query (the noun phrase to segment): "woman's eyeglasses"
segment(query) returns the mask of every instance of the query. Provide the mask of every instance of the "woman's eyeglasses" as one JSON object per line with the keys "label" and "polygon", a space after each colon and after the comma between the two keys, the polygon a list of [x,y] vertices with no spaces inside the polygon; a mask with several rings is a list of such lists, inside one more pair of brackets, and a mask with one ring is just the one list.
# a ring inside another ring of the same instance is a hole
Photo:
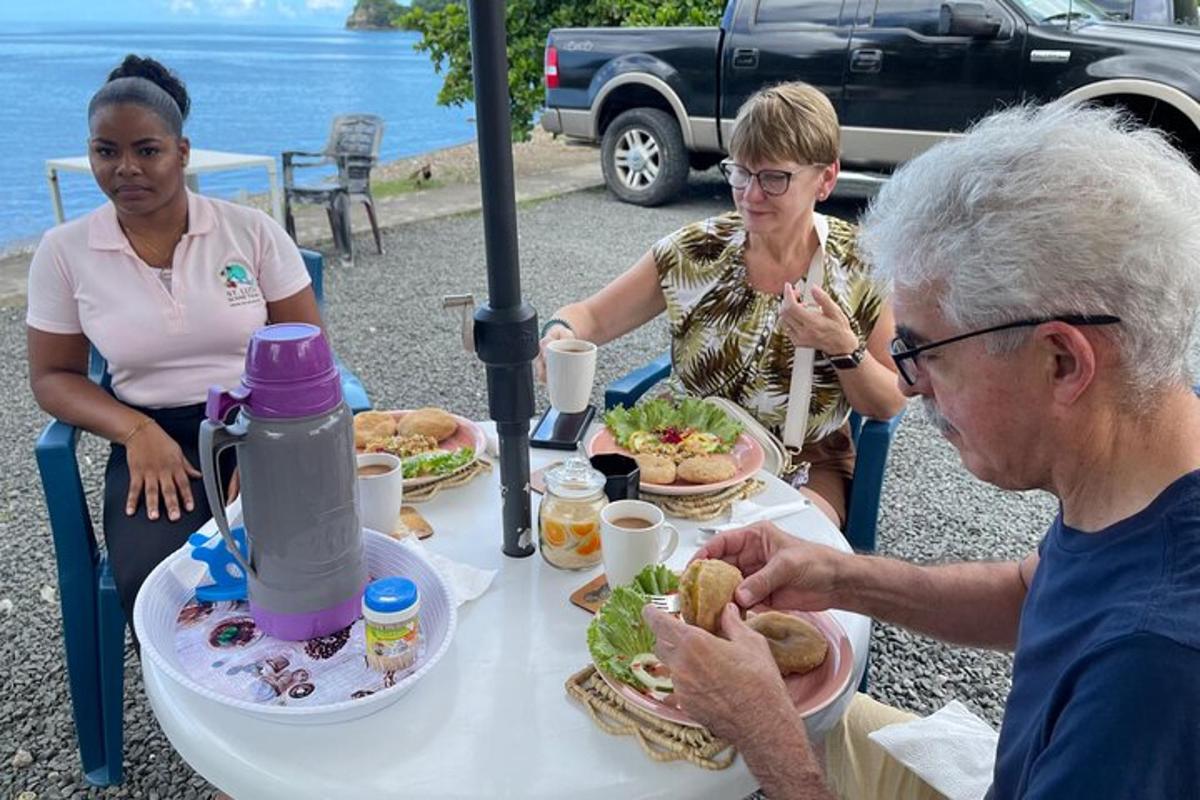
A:
{"label": "woman's eyeglasses", "polygon": [[905,382],[910,386],[914,385],[919,377],[920,365],[918,359],[920,354],[945,345],[989,333],[1024,327],[1031,327],[1054,321],[1062,322],[1077,326],[1104,325],[1115,324],[1121,321],[1119,317],[1111,315],[1060,315],[1016,321],[961,334],[941,340],[917,346],[913,346],[899,335],[892,340],[890,347],[891,356]]}
{"label": "woman's eyeglasses", "polygon": [[771,196],[779,196],[785,194],[789,189],[791,178],[801,172],[790,172],[782,170],[769,169],[753,172],[742,166],[731,161],[726,160],[719,163],[719,168],[726,181],[733,189],[744,190],[748,188],[752,180],[757,179],[764,194]]}

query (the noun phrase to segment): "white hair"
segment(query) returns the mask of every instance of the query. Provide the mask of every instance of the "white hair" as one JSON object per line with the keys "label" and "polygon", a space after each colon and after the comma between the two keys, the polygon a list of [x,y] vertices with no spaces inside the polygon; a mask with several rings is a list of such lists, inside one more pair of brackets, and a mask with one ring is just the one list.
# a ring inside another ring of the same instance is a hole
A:
{"label": "white hair", "polygon": [[[897,171],[872,204],[861,224],[860,243],[879,280],[896,288],[934,291],[944,319],[965,331],[1006,322],[1065,314],[1111,314],[1121,318],[1120,324],[1096,328],[1115,342],[1128,388],[1144,398],[1160,389],[1190,383],[1187,355],[1200,297],[1200,177],[1185,157],[1156,130],[1140,127],[1120,111],[1058,102],[1042,107],[1018,106],[978,122],[964,137],[936,146]],[[1015,350],[1029,331],[988,336],[990,353]]]}

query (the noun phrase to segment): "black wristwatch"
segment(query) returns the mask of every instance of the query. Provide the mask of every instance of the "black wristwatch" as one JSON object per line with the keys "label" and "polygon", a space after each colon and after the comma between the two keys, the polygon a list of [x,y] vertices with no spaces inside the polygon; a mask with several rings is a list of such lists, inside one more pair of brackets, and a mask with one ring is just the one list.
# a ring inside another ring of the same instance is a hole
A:
{"label": "black wristwatch", "polygon": [[864,358],[865,348],[861,346],[847,354],[841,355],[831,355],[827,357],[829,361],[836,369],[853,369],[858,367]]}

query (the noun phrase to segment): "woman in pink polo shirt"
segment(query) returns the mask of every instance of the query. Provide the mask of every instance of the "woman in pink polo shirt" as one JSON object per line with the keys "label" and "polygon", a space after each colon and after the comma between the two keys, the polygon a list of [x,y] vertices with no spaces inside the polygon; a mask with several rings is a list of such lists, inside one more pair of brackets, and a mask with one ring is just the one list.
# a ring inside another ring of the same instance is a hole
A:
{"label": "woman in pink polo shirt", "polygon": [[[322,324],[301,254],[282,229],[263,212],[190,193],[184,183],[190,143],[182,133],[190,102],[183,83],[158,62],[130,55],[113,71],[88,106],[90,164],[97,183],[111,203],[46,233],[33,257],[28,288],[28,352],[32,391],[47,413],[112,441],[105,479],[104,534],[122,605],[129,620],[137,590],[151,569],[211,516],[197,467],[197,437],[208,386],[237,384],[251,332],[268,323],[295,321]],[[112,379],[112,395],[87,379],[88,352],[92,344],[107,360]],[[222,463],[232,492],[237,490],[231,462]]]}

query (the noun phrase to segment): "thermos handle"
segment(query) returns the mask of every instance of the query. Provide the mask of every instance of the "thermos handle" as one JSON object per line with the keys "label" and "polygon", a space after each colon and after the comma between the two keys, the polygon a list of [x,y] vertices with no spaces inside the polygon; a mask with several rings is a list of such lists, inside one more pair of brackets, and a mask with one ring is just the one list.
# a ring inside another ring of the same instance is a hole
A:
{"label": "thermos handle", "polygon": [[[205,490],[214,519],[228,550],[248,575],[257,577],[256,573],[242,554],[232,535],[226,513],[224,494],[220,485],[218,465],[220,454],[225,450],[241,442],[246,434],[230,432],[223,423],[206,419],[201,423],[199,435],[199,455]],[[247,551],[251,545],[247,536]]]}

